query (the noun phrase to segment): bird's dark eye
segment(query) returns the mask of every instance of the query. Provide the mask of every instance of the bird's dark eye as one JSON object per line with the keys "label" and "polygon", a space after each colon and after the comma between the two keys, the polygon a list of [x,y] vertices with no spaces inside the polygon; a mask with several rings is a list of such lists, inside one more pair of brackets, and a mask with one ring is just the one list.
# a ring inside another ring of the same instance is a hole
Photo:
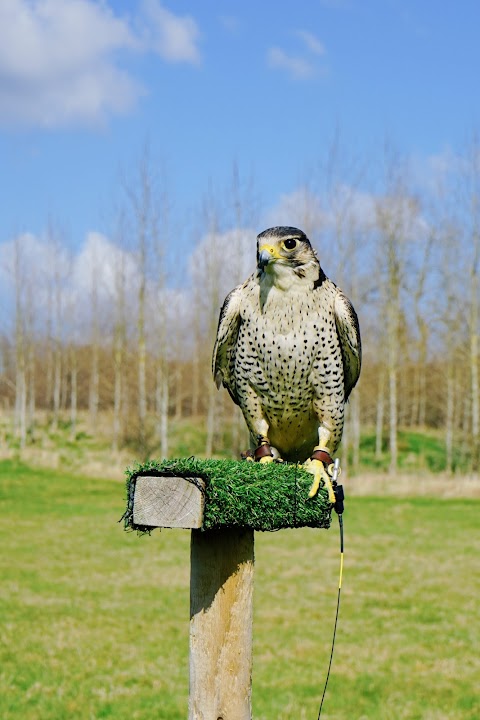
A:
{"label": "bird's dark eye", "polygon": [[289,250],[293,250],[296,246],[297,245],[297,241],[294,239],[288,239],[283,242],[285,249]]}

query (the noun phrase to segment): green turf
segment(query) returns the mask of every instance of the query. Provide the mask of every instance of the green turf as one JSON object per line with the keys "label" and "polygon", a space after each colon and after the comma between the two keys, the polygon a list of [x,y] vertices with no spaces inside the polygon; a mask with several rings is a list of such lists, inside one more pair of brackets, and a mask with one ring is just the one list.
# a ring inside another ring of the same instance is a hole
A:
{"label": "green turf", "polygon": [[[187,717],[188,671],[189,531],[165,530],[150,536],[125,533],[119,520],[125,505],[123,482],[82,479],[58,472],[36,471],[6,462],[0,464],[1,553],[0,614],[0,717],[4,720],[179,720]],[[348,498],[348,478],[343,478],[347,493],[345,515],[345,563],[336,650],[322,720],[475,720],[479,719],[480,635],[478,616],[480,539],[478,532],[479,501],[376,498]],[[335,521],[328,532],[308,528],[256,534],[253,704],[255,720],[316,720],[328,662],[338,582],[338,533]]]}
{"label": "green turf", "polygon": [[127,470],[127,507],[125,515],[125,526],[130,529],[149,530],[143,526],[135,525],[133,518],[133,508],[136,480],[142,475],[166,475],[190,478],[202,478],[205,482],[204,494],[205,499],[202,529],[206,530],[227,527],[249,527],[255,530],[268,531],[294,527],[329,528],[331,520],[332,506],[329,502],[327,490],[322,487],[313,498],[307,497],[314,477],[299,465],[270,463],[266,464],[252,462],[228,460],[206,460],[189,458],[176,460],[152,461],[136,465]]}

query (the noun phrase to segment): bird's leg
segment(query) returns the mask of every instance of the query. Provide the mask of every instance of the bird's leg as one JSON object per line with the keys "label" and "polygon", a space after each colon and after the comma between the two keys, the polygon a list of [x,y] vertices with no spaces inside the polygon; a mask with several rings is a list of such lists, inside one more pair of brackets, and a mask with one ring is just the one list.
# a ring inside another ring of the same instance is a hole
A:
{"label": "bird's leg", "polygon": [[251,428],[251,433],[252,447],[257,443],[256,449],[254,450],[253,457],[256,462],[267,463],[273,462],[274,459],[270,444],[268,437],[269,427],[267,420],[263,416],[260,411],[257,416],[252,419]]}
{"label": "bird's leg", "polygon": [[259,462],[264,464],[269,463],[274,461],[274,457],[271,448],[269,438],[265,435],[258,435],[257,438],[258,445],[254,453],[254,459]]}
{"label": "bird's leg", "polygon": [[316,495],[321,481],[328,492],[329,501],[334,504],[336,500],[330,476],[328,470],[333,463],[328,447],[328,443],[331,437],[331,433],[324,425],[320,425],[318,433],[319,437],[319,443],[314,449],[311,457],[303,464],[306,470],[314,475],[314,479],[310,489],[308,497],[312,497]]}
{"label": "bird's leg", "polygon": [[267,421],[262,417],[256,417],[251,420],[250,428],[251,450],[241,454],[247,461],[256,461],[264,464],[269,463],[274,461],[274,457],[268,436],[269,427]]}

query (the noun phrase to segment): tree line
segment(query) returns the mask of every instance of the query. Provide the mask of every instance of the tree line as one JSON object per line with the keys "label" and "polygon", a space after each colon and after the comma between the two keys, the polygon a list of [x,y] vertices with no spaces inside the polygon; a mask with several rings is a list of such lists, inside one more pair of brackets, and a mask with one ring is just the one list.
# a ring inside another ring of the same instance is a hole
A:
{"label": "tree line", "polygon": [[[234,163],[228,187],[218,193],[211,187],[204,193],[189,229],[175,217],[173,193],[146,149],[133,176],[119,183],[119,201],[104,232],[89,234],[81,254],[70,252],[64,232],[51,220],[42,239],[23,233],[1,244],[1,270],[4,274],[4,311],[0,339],[0,399],[2,414],[20,447],[28,445],[39,414],[47,412],[52,429],[66,419],[75,438],[79,413],[87,413],[91,432],[107,432],[114,452],[133,442],[141,454],[169,457],[171,423],[189,420],[205,429],[204,454],[239,454],[248,440],[242,418],[225,391],[218,393],[211,377],[211,356],[219,310],[226,293],[255,270],[255,235],[270,224],[290,224],[304,229],[317,251],[324,271],[349,295],[359,315],[364,349],[362,378],[349,403],[343,447],[353,465],[358,465],[362,435],[368,432],[374,437],[376,457],[388,452],[390,473],[396,473],[399,458],[398,433],[401,428],[435,429],[444,444],[447,470],[454,471],[461,456],[475,473],[480,463],[479,317],[480,195],[480,148],[474,136],[462,151],[442,159],[442,166],[414,171],[407,160],[386,145],[373,163],[351,158],[336,138],[299,183],[299,189],[284,198],[276,211],[267,212],[256,194],[254,179],[243,177]],[[171,243],[182,233],[190,233],[188,264],[176,255]]]}

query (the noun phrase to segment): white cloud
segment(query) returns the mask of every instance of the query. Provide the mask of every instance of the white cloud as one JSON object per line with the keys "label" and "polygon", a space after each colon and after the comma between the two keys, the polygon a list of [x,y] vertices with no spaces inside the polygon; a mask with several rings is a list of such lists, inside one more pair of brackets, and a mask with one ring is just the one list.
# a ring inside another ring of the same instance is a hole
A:
{"label": "white cloud", "polygon": [[[0,244],[0,331],[13,333],[15,318],[15,298],[18,287],[25,312],[33,312],[33,320],[39,326],[46,323],[48,315],[53,312],[51,332],[83,342],[91,334],[93,311],[106,342],[112,328],[122,292],[126,301],[124,306],[125,318],[130,334],[135,332],[138,303],[138,293],[140,277],[137,255],[118,246],[100,232],[89,231],[77,253],[71,254],[59,243],[26,233]],[[190,292],[185,289],[158,288],[148,279],[146,292],[149,340],[153,348],[158,336],[158,327],[163,323],[167,333],[173,334],[183,327],[187,327],[191,313],[192,300]],[[56,306],[57,298],[59,302],[58,315]]]}
{"label": "white cloud", "polygon": [[462,173],[462,163],[461,158],[451,147],[446,147],[438,153],[429,156],[415,155],[411,158],[410,165],[415,183],[423,190],[434,193],[440,191],[446,191],[453,178],[455,178]]}
{"label": "white cloud", "polygon": [[143,5],[145,15],[150,24],[147,33],[149,47],[167,61],[176,62],[189,62],[195,64],[200,63],[200,55],[197,45],[200,34],[197,24],[191,16],[180,17],[175,15],[156,0],[144,0]]}
{"label": "white cloud", "polygon": [[303,30],[299,30],[295,32],[299,38],[303,41],[308,50],[314,54],[319,55],[325,55],[326,51],[324,46],[313,33]]}
{"label": "white cloud", "polygon": [[321,198],[313,193],[306,187],[301,187],[290,193],[281,195],[277,204],[266,213],[264,220],[265,227],[270,226],[284,225],[297,227],[305,232],[313,242],[316,233],[320,232],[324,227],[327,221],[327,217],[323,208]]}
{"label": "white cloud", "polygon": [[214,282],[218,284],[218,292],[222,299],[237,285],[246,280],[248,276],[254,272],[256,265],[256,238],[258,231],[247,228],[235,228],[222,233],[207,233],[196,246],[189,258],[188,265],[189,273],[195,287],[211,287]]}
{"label": "white cloud", "polygon": [[328,202],[329,208],[329,225],[333,228],[340,221],[351,233],[354,228],[362,232],[369,232],[374,225],[376,220],[376,205],[378,198],[370,192],[365,192],[346,184],[339,183],[330,197]]}
{"label": "white cloud", "polygon": [[98,300],[107,303],[112,301],[116,294],[120,272],[126,287],[135,292],[138,285],[138,276],[137,265],[132,254],[123,250],[110,241],[105,235],[96,231],[89,231],[79,253],[73,259],[71,275],[71,286],[80,297],[86,298],[92,296],[92,288],[95,284]]}
{"label": "white cloud", "polygon": [[0,245],[0,286],[2,290],[2,303],[11,306],[18,285],[23,298],[31,291],[35,299],[34,313],[45,319],[49,306],[56,302],[54,295],[60,293],[62,323],[66,326],[74,321],[82,325],[89,322],[91,316],[93,289],[95,287],[100,316],[105,317],[114,305],[119,272],[123,273],[126,287],[136,290],[138,274],[134,257],[115,245],[99,232],[89,232],[77,255],[70,255],[61,240],[41,238],[31,233],[24,233]]}
{"label": "white cloud", "polygon": [[[137,253],[122,249],[100,232],[90,231],[86,236],[85,241],[77,255],[72,260],[71,270],[68,285],[65,289],[65,303],[77,309],[76,328],[91,328],[93,291],[95,288],[99,326],[111,330],[120,298],[124,295],[126,321],[131,333],[135,331],[138,309],[138,296],[140,281],[140,273]],[[147,321],[147,332],[151,335],[149,342],[153,348],[158,340],[158,328],[163,326],[167,333],[174,334],[179,327],[186,327],[191,310],[191,297],[187,291],[158,287],[148,278],[146,285]]]}
{"label": "white cloud", "polygon": [[[49,128],[74,124],[96,124],[104,122],[109,115],[129,111],[145,91],[141,84],[121,66],[121,59],[131,52],[154,52],[168,61],[198,63],[199,55],[196,45],[198,30],[193,19],[177,17],[155,0],[146,0],[138,17],[129,20],[116,15],[108,3],[95,0],[4,0],[0,5],[0,123],[8,125],[23,125]],[[137,32],[134,28],[148,24],[149,32]]]}
{"label": "white cloud", "polygon": [[107,7],[84,0],[41,0],[30,4],[23,0],[11,0],[0,5],[0,118],[3,122],[31,124],[50,127],[76,122],[85,123],[102,121],[107,113],[127,110],[139,96],[140,88],[127,74],[115,66],[110,58],[112,51],[134,47],[135,41],[126,23],[113,15]]}
{"label": "white cloud", "polygon": [[15,316],[17,303],[29,315],[37,313],[40,308],[45,308],[52,303],[52,294],[53,282],[55,275],[64,277],[68,268],[68,255],[63,248],[54,247],[31,233],[25,232],[8,241],[1,243],[0,248],[0,316],[3,330],[12,331],[15,323]]}
{"label": "white cloud", "polygon": [[267,57],[268,65],[274,69],[286,70],[291,77],[295,79],[305,79],[312,76],[314,73],[314,68],[312,64],[306,60],[300,57],[290,55],[280,48],[276,47],[273,47],[269,49]]}

